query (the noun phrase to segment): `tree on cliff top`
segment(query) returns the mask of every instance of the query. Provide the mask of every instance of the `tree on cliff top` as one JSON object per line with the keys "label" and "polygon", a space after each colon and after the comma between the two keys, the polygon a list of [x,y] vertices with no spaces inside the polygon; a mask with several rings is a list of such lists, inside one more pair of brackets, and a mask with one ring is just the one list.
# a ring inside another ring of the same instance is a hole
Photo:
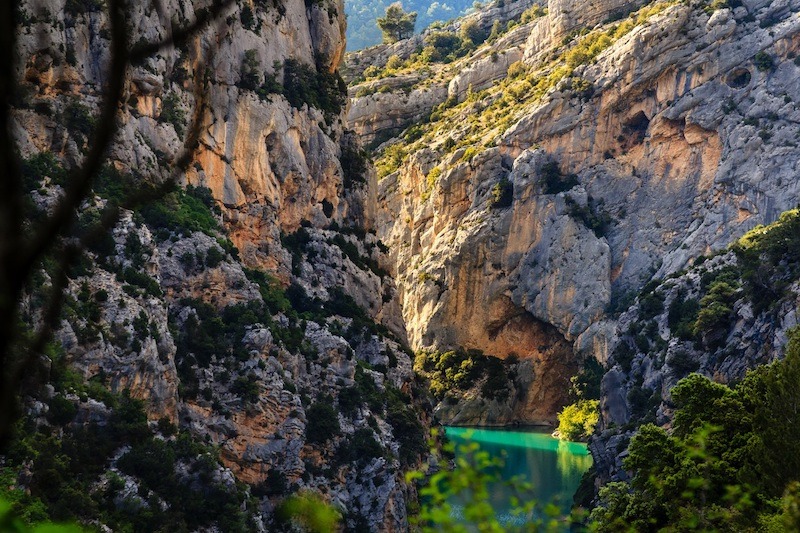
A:
{"label": "tree on cliff top", "polygon": [[383,33],[383,38],[385,43],[393,43],[408,38],[413,34],[417,17],[417,12],[405,12],[400,2],[395,2],[386,9],[385,16],[377,18],[377,24]]}

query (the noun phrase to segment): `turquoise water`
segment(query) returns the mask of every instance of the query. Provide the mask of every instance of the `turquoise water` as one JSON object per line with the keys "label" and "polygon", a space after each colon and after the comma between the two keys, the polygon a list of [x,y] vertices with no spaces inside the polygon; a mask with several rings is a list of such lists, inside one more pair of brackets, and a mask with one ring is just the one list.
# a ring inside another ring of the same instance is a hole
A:
{"label": "turquoise water", "polygon": [[[511,513],[511,491],[502,481],[519,476],[534,486],[531,498],[544,504],[551,502],[559,506],[563,514],[567,516],[572,505],[572,498],[579,485],[582,475],[592,465],[592,459],[585,444],[566,442],[555,439],[542,430],[520,431],[508,431],[495,429],[450,427],[445,427],[447,437],[456,444],[456,454],[459,455],[458,444],[468,439],[479,444],[481,449],[504,459],[504,466],[500,474],[501,482],[491,487],[492,504],[501,521],[507,523],[518,523],[522,520]],[[455,502],[456,513],[460,512],[460,506]]]}

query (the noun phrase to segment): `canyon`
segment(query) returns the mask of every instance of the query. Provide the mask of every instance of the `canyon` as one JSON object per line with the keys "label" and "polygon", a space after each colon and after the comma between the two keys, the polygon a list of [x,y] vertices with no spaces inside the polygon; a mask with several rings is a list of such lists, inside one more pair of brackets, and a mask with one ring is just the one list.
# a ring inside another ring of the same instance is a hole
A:
{"label": "canyon", "polygon": [[[118,130],[104,172],[131,186],[168,180],[194,116],[200,125],[190,164],[166,213],[195,208],[209,217],[207,226],[180,224],[152,210],[126,211],[107,249],[87,252],[92,268],[72,278],[67,291],[71,304],[55,335],[68,363],[81,377],[142,401],[151,426],[164,419],[220,451],[214,475],[261,488],[252,511],[264,531],[272,527],[282,488],[315,491],[346,512],[345,527],[385,531],[407,531],[417,489],[403,475],[425,461],[425,436],[430,425],[552,424],[569,399],[570,381],[591,358],[603,364],[600,431],[589,444],[596,462],[592,488],[627,477],[621,462],[628,442],[644,419],[670,424],[669,391],[689,367],[727,382],[740,378],[747,368],[780,358],[796,318],[797,283],[769,315],[741,298],[734,307],[738,326],[713,351],[691,348],[671,330],[668,308],[687,294],[702,299],[701,277],[738,261],[726,247],[757,225],[771,223],[799,203],[800,0],[641,2],[626,0],[504,0],[402,41],[346,54],[343,0],[234,2],[221,17],[181,48],[167,48],[130,67],[118,113]],[[23,1],[17,71],[21,96],[13,115],[15,137],[26,165],[49,152],[66,168],[83,158],[102,94],[110,51],[107,16],[99,5],[80,11],[50,0]],[[414,355],[451,353],[503,359],[499,396],[486,396],[489,373],[433,399]],[[197,17],[202,3],[169,1],[163,12],[144,4],[129,5],[132,42],[153,41]],[[55,397],[75,404],[78,413],[70,424],[110,421],[111,406],[73,390],[50,387],[27,398],[27,417],[45,427]],[[30,194],[44,212],[61,191],[52,165]],[[144,506],[147,481],[117,470],[136,504]],[[81,211],[81,218],[114,200],[98,183]],[[646,313],[642,302],[656,292],[663,307]],[[646,347],[635,338],[645,328],[656,329]],[[25,301],[25,316],[37,316],[36,297]],[[320,412],[334,429],[319,438]]]}

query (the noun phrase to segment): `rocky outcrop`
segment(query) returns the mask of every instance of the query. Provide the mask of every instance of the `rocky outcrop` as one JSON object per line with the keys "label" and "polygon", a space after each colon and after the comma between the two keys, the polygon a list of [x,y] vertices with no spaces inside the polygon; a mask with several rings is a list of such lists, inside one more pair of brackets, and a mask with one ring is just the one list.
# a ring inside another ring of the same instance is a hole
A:
{"label": "rocky outcrop", "polygon": [[495,21],[503,23],[517,19],[522,15],[524,11],[535,5],[542,5],[539,0],[510,0],[491,4],[481,9],[448,23],[425,29],[418,34],[395,43],[378,45],[373,47],[348,53],[343,66],[343,75],[349,84],[362,76],[365,70],[371,66],[383,67],[391,56],[397,56],[404,61],[425,45],[425,37],[435,31],[458,32],[463,25],[474,23],[488,33]]}
{"label": "rocky outcrop", "polygon": [[[184,50],[166,49],[132,70],[120,116],[121,129],[111,155],[118,165],[156,177],[165,177],[170,164],[181,150],[184,131],[196,105],[201,105],[199,146],[185,181],[210,188],[223,207],[232,238],[248,264],[286,272],[288,265],[279,263],[279,231],[292,232],[304,219],[319,225],[358,219],[368,208],[369,197],[346,195],[342,185],[343,173],[339,160],[343,130],[340,117],[344,96],[327,95],[341,103],[325,110],[314,106],[314,102],[289,101],[281,93],[288,62],[292,61],[300,84],[312,85],[318,72],[329,74],[336,92],[335,77],[345,48],[343,3],[337,0],[309,4],[293,1],[251,10],[249,20],[238,6],[223,14],[226,23],[213,25]],[[78,148],[57,124],[59,114],[65,112],[71,98],[81,96],[80,103],[90,115],[98,97],[90,88],[103,86],[104,64],[108,59],[108,41],[96,33],[107,25],[103,12],[75,13],[53,10],[62,30],[49,33],[48,43],[40,43],[32,31],[20,44],[20,74],[32,94],[31,109],[18,110],[19,132],[24,153],[47,150],[77,158]],[[135,41],[152,41],[166,37],[171,21],[162,19],[153,7],[140,4],[130,13]],[[194,5],[168,5],[165,12],[179,13],[181,22],[194,18]],[[195,101],[192,78],[206,79],[201,102]],[[34,102],[49,109],[54,121],[32,109]],[[33,15],[43,7],[33,3],[25,8]],[[254,89],[271,80],[273,84],[257,95]],[[323,201],[333,206],[332,212],[323,208]],[[45,18],[28,29],[39,29]]]}
{"label": "rocky outcrop", "polygon": [[[425,119],[434,107],[446,100],[448,93],[447,86],[440,84],[411,89],[407,94],[402,89],[397,92],[381,92],[378,88],[373,95],[358,97],[358,89],[351,89],[350,93],[353,97],[348,116],[348,123],[365,143],[378,143],[388,135],[392,136],[398,134],[409,125]],[[384,83],[379,82],[375,85],[385,87]]]}

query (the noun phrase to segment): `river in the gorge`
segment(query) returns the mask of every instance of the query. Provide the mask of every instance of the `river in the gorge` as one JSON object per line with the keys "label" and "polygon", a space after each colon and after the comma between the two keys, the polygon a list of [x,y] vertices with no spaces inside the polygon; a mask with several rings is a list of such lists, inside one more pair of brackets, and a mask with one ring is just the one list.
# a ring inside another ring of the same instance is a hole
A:
{"label": "river in the gorge", "polygon": [[[447,437],[456,444],[456,457],[463,453],[458,446],[468,440],[477,443],[480,449],[488,452],[491,457],[501,457],[503,465],[499,472],[499,481],[490,486],[491,503],[500,522],[508,524],[520,524],[525,522],[525,518],[514,515],[512,501],[514,494],[508,482],[517,476],[532,485],[532,491],[524,495],[525,501],[535,500],[543,508],[546,504],[553,503],[559,507],[563,516],[569,514],[575,492],[585,471],[592,465],[592,458],[585,444],[560,441],[541,429],[517,430],[453,427],[445,427]],[[463,500],[452,502],[456,514],[462,513]]]}

